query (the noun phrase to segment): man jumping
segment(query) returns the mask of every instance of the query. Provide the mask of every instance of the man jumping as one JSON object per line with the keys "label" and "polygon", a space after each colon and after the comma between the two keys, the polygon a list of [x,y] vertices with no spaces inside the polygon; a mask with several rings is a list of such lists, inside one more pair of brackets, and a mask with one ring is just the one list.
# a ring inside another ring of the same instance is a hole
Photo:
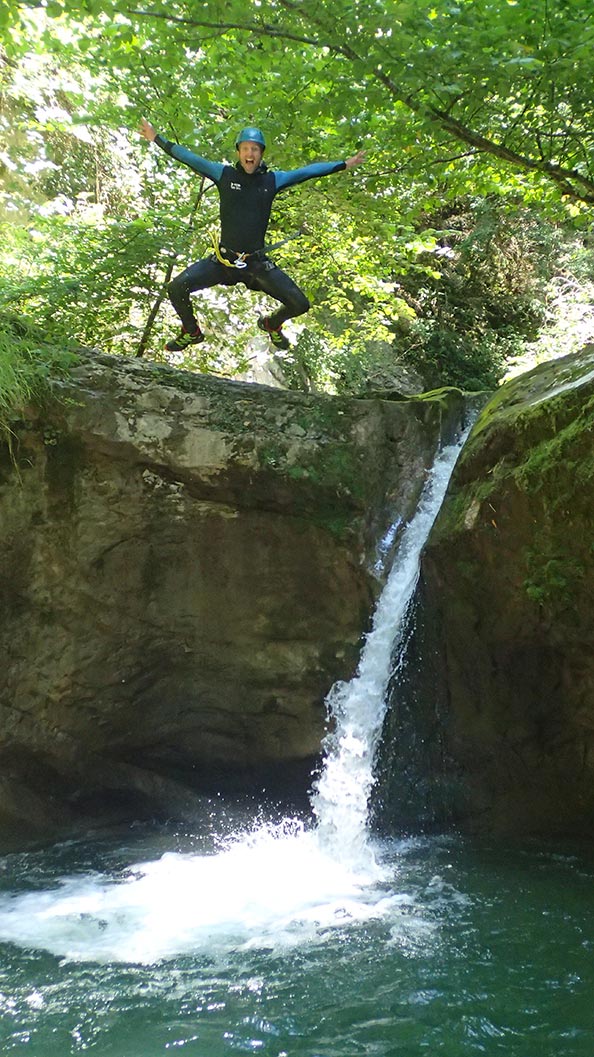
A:
{"label": "man jumping", "polygon": [[285,320],[306,313],[310,307],[308,299],[289,276],[276,266],[266,253],[265,240],[273,199],[277,193],[304,181],[352,168],[364,161],[364,152],[360,151],[344,161],[315,163],[290,171],[270,171],[263,161],[265,142],[261,129],[246,126],[238,135],[236,145],[238,160],[235,166],[208,160],[158,134],[152,125],[143,117],[139,131],[147,140],[154,142],[173,158],[213,181],[217,188],[220,200],[220,240],[212,255],[191,265],[170,282],[167,293],[182,323],[182,331],[165,344],[168,351],[181,351],[205,339],[194,314],[189,294],[218,284],[233,285],[242,282],[251,290],[264,292],[282,303],[272,315],[258,317],[258,327],[267,333],[274,347],[285,350],[290,345],[281,328]]}

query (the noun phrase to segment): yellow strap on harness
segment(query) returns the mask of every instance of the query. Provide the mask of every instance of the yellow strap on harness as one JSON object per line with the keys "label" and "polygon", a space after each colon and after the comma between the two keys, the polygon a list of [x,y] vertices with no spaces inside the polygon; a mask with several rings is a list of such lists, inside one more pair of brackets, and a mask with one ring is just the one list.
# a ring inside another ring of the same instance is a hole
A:
{"label": "yellow strap on harness", "polygon": [[219,262],[228,267],[237,268],[245,268],[247,265],[245,258],[248,254],[238,254],[236,261],[228,261],[221,253],[219,242],[215,232],[211,232],[211,239],[214,249],[215,256]]}

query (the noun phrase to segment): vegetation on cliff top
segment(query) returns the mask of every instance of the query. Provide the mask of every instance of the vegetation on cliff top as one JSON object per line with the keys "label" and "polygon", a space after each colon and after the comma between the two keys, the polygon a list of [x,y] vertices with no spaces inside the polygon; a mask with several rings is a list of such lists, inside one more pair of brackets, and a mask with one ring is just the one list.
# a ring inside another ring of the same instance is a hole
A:
{"label": "vegetation on cliff top", "polygon": [[[577,611],[587,592],[594,551],[590,529],[594,460],[591,439],[594,428],[594,397],[590,375],[594,356],[594,348],[588,356],[572,357],[517,378],[497,393],[483,411],[460,458],[450,492],[436,523],[433,540],[446,541],[459,552],[460,542],[469,531],[478,531],[486,540],[484,554],[500,550],[502,566],[511,575],[505,540],[510,524],[514,528],[514,547],[519,544],[522,566],[518,573],[528,598],[542,610],[543,616],[552,621],[572,606]],[[486,571],[478,567],[479,546],[471,562],[458,562],[461,574],[484,577]]]}
{"label": "vegetation on cliff top", "polygon": [[75,358],[75,353],[49,341],[40,329],[31,326],[20,319],[0,314],[0,437],[10,444],[11,434],[10,424],[16,414],[32,401],[39,403],[47,395],[51,379],[68,368]]}

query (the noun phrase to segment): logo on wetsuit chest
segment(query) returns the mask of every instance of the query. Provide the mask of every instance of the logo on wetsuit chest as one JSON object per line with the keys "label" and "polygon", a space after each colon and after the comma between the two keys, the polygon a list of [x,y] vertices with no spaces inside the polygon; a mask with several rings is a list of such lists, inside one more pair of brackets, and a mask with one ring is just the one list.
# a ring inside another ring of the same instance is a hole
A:
{"label": "logo on wetsuit chest", "polygon": [[241,190],[242,188],[241,184],[232,181],[230,184],[231,189],[236,190]]}

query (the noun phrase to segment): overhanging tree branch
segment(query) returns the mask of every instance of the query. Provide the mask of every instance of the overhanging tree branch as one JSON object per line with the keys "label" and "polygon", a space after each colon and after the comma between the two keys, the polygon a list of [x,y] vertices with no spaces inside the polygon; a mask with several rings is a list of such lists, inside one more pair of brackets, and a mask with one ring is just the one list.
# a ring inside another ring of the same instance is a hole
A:
{"label": "overhanging tree branch", "polygon": [[[594,202],[594,182],[574,169],[567,169],[545,159],[535,160],[512,150],[503,144],[499,144],[467,128],[449,114],[431,108],[429,114],[444,129],[463,142],[483,153],[487,153],[522,169],[543,174],[555,182],[560,188],[563,194],[575,199],[590,203]],[[584,187],[583,192],[572,186],[572,181]]]}
{"label": "overhanging tree branch", "polygon": [[130,16],[134,15],[139,17],[154,18],[177,24],[195,27],[212,29],[224,32],[231,30],[236,30],[262,36],[276,37],[310,45],[316,47],[322,46],[317,39],[294,33],[286,29],[274,26],[267,23],[254,23],[210,21],[171,15],[166,13],[133,9],[128,9],[125,13]]}
{"label": "overhanging tree branch", "polygon": [[[535,159],[520,153],[468,127],[446,111],[426,103],[416,94],[402,92],[391,76],[380,66],[374,66],[346,42],[338,43],[330,38],[324,39],[328,31],[320,19],[309,16],[312,23],[318,25],[323,36],[316,37],[266,22],[209,20],[170,15],[164,12],[128,8],[125,14],[143,18],[155,18],[190,27],[215,30],[222,32],[233,30],[252,35],[286,40],[329,51],[359,65],[367,66],[369,74],[384,86],[392,98],[406,106],[411,112],[435,124],[453,138],[472,147],[476,151],[498,159],[524,171],[540,174],[556,184],[563,196],[590,204],[594,203],[594,181],[574,169],[569,169],[542,158]],[[279,0],[280,5],[292,13],[299,13],[299,9],[289,0]]]}

